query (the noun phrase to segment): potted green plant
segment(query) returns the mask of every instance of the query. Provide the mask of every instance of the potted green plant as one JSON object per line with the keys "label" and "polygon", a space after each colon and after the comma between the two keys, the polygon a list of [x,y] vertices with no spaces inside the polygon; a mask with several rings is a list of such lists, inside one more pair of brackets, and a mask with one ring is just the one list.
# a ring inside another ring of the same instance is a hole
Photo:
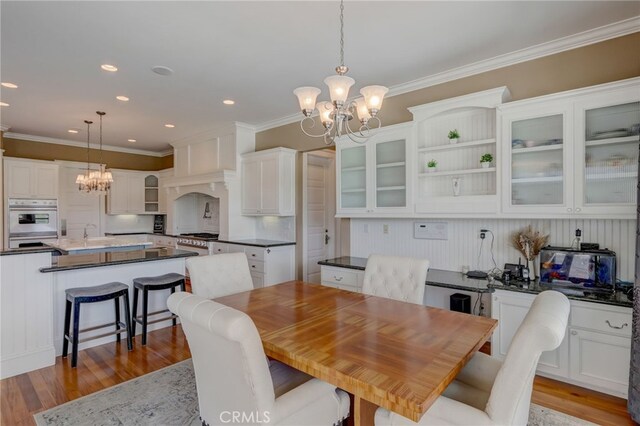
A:
{"label": "potted green plant", "polygon": [[482,168],[488,168],[490,167],[493,160],[493,158],[492,154],[488,153],[486,153],[481,156],[480,163]]}
{"label": "potted green plant", "polygon": [[456,129],[449,131],[448,136],[448,137],[450,144],[454,144],[458,143],[460,135],[457,129]]}
{"label": "potted green plant", "polygon": [[437,161],[434,159],[433,159],[429,161],[428,160],[427,167],[428,172],[435,172],[437,169]]}

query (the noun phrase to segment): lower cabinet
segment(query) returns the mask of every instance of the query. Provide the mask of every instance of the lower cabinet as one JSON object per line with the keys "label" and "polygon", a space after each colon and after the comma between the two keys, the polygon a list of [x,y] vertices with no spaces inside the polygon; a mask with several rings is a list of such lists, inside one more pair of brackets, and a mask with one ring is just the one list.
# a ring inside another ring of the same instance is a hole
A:
{"label": "lower cabinet", "polygon": [[277,284],[295,279],[295,246],[263,247],[246,246],[238,244],[217,242],[213,246],[213,254],[231,253],[240,252],[246,254],[254,287],[259,288]]}
{"label": "lower cabinet", "polygon": [[362,292],[362,288],[364,275],[364,271],[335,267],[325,266],[321,266],[321,284],[325,286],[356,292]]}
{"label": "lower cabinet", "polygon": [[[627,396],[630,355],[632,313],[630,308],[571,300],[571,312],[565,338],[559,348],[554,351],[544,352],[541,356],[537,370],[539,374],[624,398]],[[492,337],[492,356],[504,360],[514,335],[536,295],[497,290],[492,297],[492,317],[498,320],[498,325]]]}

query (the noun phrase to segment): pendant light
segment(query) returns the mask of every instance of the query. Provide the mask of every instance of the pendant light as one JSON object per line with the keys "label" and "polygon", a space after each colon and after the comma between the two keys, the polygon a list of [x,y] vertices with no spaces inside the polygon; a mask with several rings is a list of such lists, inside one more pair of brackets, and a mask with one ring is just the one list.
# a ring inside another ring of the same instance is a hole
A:
{"label": "pendant light", "polygon": [[106,166],[102,161],[102,126],[103,116],[107,114],[101,111],[97,111],[100,120],[99,139],[99,170],[95,171],[91,171],[89,158],[90,148],[90,126],[93,122],[85,119],[87,126],[87,169],[85,173],[77,176],[76,182],[80,191],[82,192],[100,195],[104,194],[109,191],[113,178],[111,172],[106,171]]}

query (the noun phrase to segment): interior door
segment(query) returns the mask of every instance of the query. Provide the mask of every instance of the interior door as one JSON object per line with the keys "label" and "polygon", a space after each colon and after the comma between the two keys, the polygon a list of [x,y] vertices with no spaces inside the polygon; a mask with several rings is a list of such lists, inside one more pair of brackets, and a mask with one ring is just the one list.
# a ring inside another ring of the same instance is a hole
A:
{"label": "interior door", "polygon": [[335,253],[335,186],[333,179],[335,172],[335,162],[333,158],[309,154],[307,158],[306,179],[306,199],[305,203],[306,223],[306,274],[305,281],[315,283],[321,283],[320,266],[317,261],[334,257]]}

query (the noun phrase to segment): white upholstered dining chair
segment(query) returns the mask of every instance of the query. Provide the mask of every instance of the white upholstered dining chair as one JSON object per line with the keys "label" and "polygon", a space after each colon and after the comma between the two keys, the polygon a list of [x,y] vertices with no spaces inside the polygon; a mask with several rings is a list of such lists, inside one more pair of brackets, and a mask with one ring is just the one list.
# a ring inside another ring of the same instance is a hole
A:
{"label": "white upholstered dining chair", "polygon": [[254,289],[253,282],[251,277],[247,258],[244,253],[226,253],[214,255],[191,257],[187,258],[186,262],[193,293],[204,298],[211,299]]}
{"label": "white upholstered dining chair", "polygon": [[[424,425],[526,425],[528,421],[533,382],[539,358],[542,352],[557,349],[564,337],[571,305],[565,295],[555,291],[544,291],[537,296],[515,335],[503,362],[482,353],[477,353],[442,394],[427,411],[417,424]],[[375,415],[375,426],[402,425],[416,425],[411,420],[379,407]]]}
{"label": "white upholstered dining chair", "polygon": [[426,285],[426,278],[429,267],[429,260],[406,257],[376,255],[372,253],[368,258],[365,270],[362,292],[366,294],[418,304],[422,304]]}
{"label": "white upholstered dining chair", "polygon": [[[259,334],[253,322],[248,315],[235,309],[189,293],[181,292],[169,296],[168,308],[179,316],[192,354],[201,420],[207,425],[234,424],[257,424],[302,426],[339,424],[349,413],[349,398],[346,393],[327,383],[314,378],[276,361],[267,362]],[[234,417],[243,421],[232,421]]]}

